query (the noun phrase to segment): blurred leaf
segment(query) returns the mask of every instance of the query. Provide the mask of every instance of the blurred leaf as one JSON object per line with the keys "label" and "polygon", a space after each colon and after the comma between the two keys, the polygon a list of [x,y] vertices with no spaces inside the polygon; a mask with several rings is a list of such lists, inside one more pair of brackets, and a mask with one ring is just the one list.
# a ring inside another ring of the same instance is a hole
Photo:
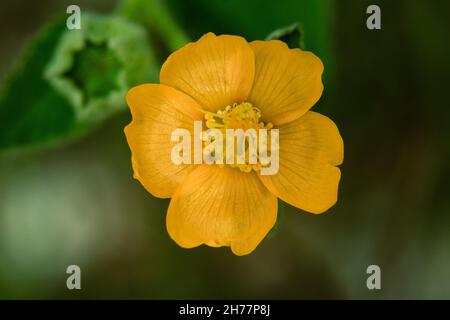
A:
{"label": "blurred leaf", "polygon": [[286,43],[290,49],[298,48],[302,49],[304,48],[303,37],[303,33],[301,27],[299,23],[295,23],[291,25],[283,28],[281,28],[276,30],[269,34],[266,38],[266,40],[280,40]]}
{"label": "blurred leaf", "polygon": [[334,0],[319,0],[285,1],[281,2],[266,0],[229,0],[225,1],[197,0],[186,1],[180,0],[166,0],[180,22],[190,34],[196,38],[209,31],[219,34],[238,34],[249,40],[262,40],[268,34],[281,26],[288,25],[295,21],[300,21],[305,34],[304,38],[305,48],[315,53],[325,61],[330,53],[332,41],[331,36],[331,24],[334,11]]}
{"label": "blurred leaf", "polygon": [[101,16],[84,13],[80,30],[67,30],[65,20],[60,19],[40,31],[0,94],[0,125],[2,129],[0,137],[0,149],[25,146],[40,146],[77,137],[92,130],[112,115],[126,108],[124,97],[128,88],[135,84],[156,79],[158,66],[154,62],[152,52],[146,40],[146,33],[142,28],[121,18]]}
{"label": "blurred leaf", "polygon": [[132,21],[140,23],[148,28],[152,32],[154,36],[158,36],[163,43],[164,43],[169,51],[173,51],[178,49],[190,41],[190,38],[186,35],[184,31],[177,23],[172,16],[171,12],[167,7],[165,2],[160,0],[125,0],[120,3],[118,11],[124,16]]}
{"label": "blurred leaf", "polygon": [[15,71],[7,86],[0,95],[0,125],[1,129],[0,142],[0,148],[48,140],[55,136],[59,136],[70,130],[74,116],[74,111],[66,101],[51,88],[49,83],[42,78],[43,71],[65,27],[64,20],[50,25],[40,33],[28,50],[20,65]]}

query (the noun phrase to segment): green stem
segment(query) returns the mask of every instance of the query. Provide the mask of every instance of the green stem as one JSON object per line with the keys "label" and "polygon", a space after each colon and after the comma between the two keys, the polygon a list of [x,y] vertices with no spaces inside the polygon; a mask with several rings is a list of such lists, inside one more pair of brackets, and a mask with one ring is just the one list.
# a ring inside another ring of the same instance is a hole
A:
{"label": "green stem", "polygon": [[128,18],[136,22],[138,22],[146,26],[157,33],[171,51],[175,51],[187,43],[191,41],[174,19],[163,0],[123,0],[119,6],[119,13]]}

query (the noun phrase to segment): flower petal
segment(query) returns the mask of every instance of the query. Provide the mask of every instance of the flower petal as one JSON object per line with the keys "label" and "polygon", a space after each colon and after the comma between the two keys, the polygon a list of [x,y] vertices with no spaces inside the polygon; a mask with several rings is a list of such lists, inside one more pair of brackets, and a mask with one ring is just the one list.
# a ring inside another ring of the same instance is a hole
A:
{"label": "flower petal", "polygon": [[189,248],[204,244],[211,246],[231,246],[233,252],[238,255],[244,255],[252,252],[267,233],[273,226],[276,220],[277,210],[277,198],[270,193],[253,173],[244,173],[235,168],[227,166],[221,168],[216,165],[200,165],[191,172],[171,199],[167,215],[167,225],[168,231],[173,240],[183,247]]}
{"label": "flower petal", "polygon": [[327,117],[314,112],[308,112],[295,121],[281,126],[279,139],[280,147],[279,158],[279,172],[275,175],[260,175],[261,180],[268,189],[284,201],[298,208],[314,213],[322,213],[335,204],[337,200],[338,185],[340,178],[340,170],[336,166],[343,162],[343,141],[335,124]]}
{"label": "flower petal", "polygon": [[179,50],[171,54],[162,67],[160,74],[160,82],[178,89],[193,97],[204,109],[215,112],[235,102],[241,102],[246,100],[250,91],[254,77],[254,54],[246,40],[242,37],[227,35],[217,36],[209,32],[194,43],[190,43]]}
{"label": "flower petal", "polygon": [[299,49],[289,49],[286,44],[278,40],[273,40],[269,41],[256,41],[249,43],[255,54],[255,78],[253,87],[248,100],[261,110],[264,121],[269,121],[276,125],[279,125],[296,119],[307,112],[319,99],[323,90],[323,85],[321,80],[321,76],[323,72],[323,65],[320,59],[312,53],[303,51]]}
{"label": "flower petal", "polygon": [[203,115],[199,110],[200,106],[191,98],[185,94],[173,88],[157,84],[144,84],[132,88],[127,95],[127,102],[131,110],[133,120],[125,129],[127,140],[132,152],[132,161],[134,172],[134,177],[139,180],[150,193],[157,197],[166,198],[170,197],[189,171],[190,165],[181,164],[176,166],[171,159],[171,152],[174,145],[179,142],[171,142],[171,134],[174,129],[183,128],[193,132],[194,119],[202,119]]}

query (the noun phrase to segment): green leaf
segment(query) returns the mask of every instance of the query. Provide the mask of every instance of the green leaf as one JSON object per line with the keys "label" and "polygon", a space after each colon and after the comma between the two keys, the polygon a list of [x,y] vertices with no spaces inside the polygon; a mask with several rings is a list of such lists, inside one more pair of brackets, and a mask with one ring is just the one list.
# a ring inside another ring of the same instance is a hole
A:
{"label": "green leaf", "polygon": [[69,131],[73,121],[74,113],[68,102],[54,91],[49,83],[43,79],[42,75],[45,67],[65,27],[64,20],[50,25],[39,34],[23,59],[21,64],[17,69],[0,95],[0,125],[1,129],[0,140],[0,148],[47,141],[56,136],[60,136]]}
{"label": "green leaf", "polygon": [[64,19],[52,23],[39,32],[9,80],[0,93],[0,150],[10,148],[29,146],[40,146],[71,140],[89,132],[97,127],[104,121],[116,113],[126,109],[125,94],[130,87],[139,83],[156,80],[158,68],[147,40],[144,29],[119,17],[112,17],[83,13],[80,30],[68,30]]}
{"label": "green leaf", "polygon": [[283,1],[281,10],[280,1],[242,0],[215,1],[205,0],[166,0],[176,17],[194,39],[209,31],[219,34],[235,34],[243,36],[248,40],[261,40],[268,34],[279,27],[288,25],[295,21],[300,21],[305,32],[304,39],[305,49],[313,52],[323,59],[327,58],[330,52],[332,41],[332,25],[335,1],[331,0],[317,0]]}
{"label": "green leaf", "polygon": [[297,48],[304,49],[303,37],[303,33],[300,24],[296,22],[296,23],[286,27],[278,29],[269,34],[266,38],[266,40],[280,40],[286,43],[288,47],[292,49]]}
{"label": "green leaf", "polygon": [[139,23],[146,27],[151,31],[153,36],[159,38],[160,41],[163,42],[169,51],[174,51],[183,46],[191,40],[173,17],[171,12],[167,7],[166,2],[162,0],[122,0],[119,4],[118,13],[131,20]]}

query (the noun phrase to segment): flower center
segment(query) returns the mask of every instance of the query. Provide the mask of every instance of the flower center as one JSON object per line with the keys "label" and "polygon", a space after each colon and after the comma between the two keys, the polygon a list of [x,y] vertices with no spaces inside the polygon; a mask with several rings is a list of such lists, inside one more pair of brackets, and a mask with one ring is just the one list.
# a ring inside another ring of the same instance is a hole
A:
{"label": "flower center", "polygon": [[[270,166],[270,161],[269,157],[271,142],[271,138],[270,131],[273,127],[272,123],[265,124],[261,119],[261,114],[260,110],[249,102],[242,102],[226,106],[226,108],[215,113],[206,111],[204,116],[207,128],[220,130],[224,139],[221,159],[231,141],[234,149],[234,154],[231,161],[226,161],[227,164],[239,168],[242,172],[260,171],[262,167]],[[205,149],[214,142],[215,138],[208,133],[208,131],[204,131],[202,137]],[[215,163],[223,166],[223,161],[219,161],[215,160]],[[218,153],[217,149],[215,149],[214,153]],[[238,161],[239,157],[244,161]]]}

